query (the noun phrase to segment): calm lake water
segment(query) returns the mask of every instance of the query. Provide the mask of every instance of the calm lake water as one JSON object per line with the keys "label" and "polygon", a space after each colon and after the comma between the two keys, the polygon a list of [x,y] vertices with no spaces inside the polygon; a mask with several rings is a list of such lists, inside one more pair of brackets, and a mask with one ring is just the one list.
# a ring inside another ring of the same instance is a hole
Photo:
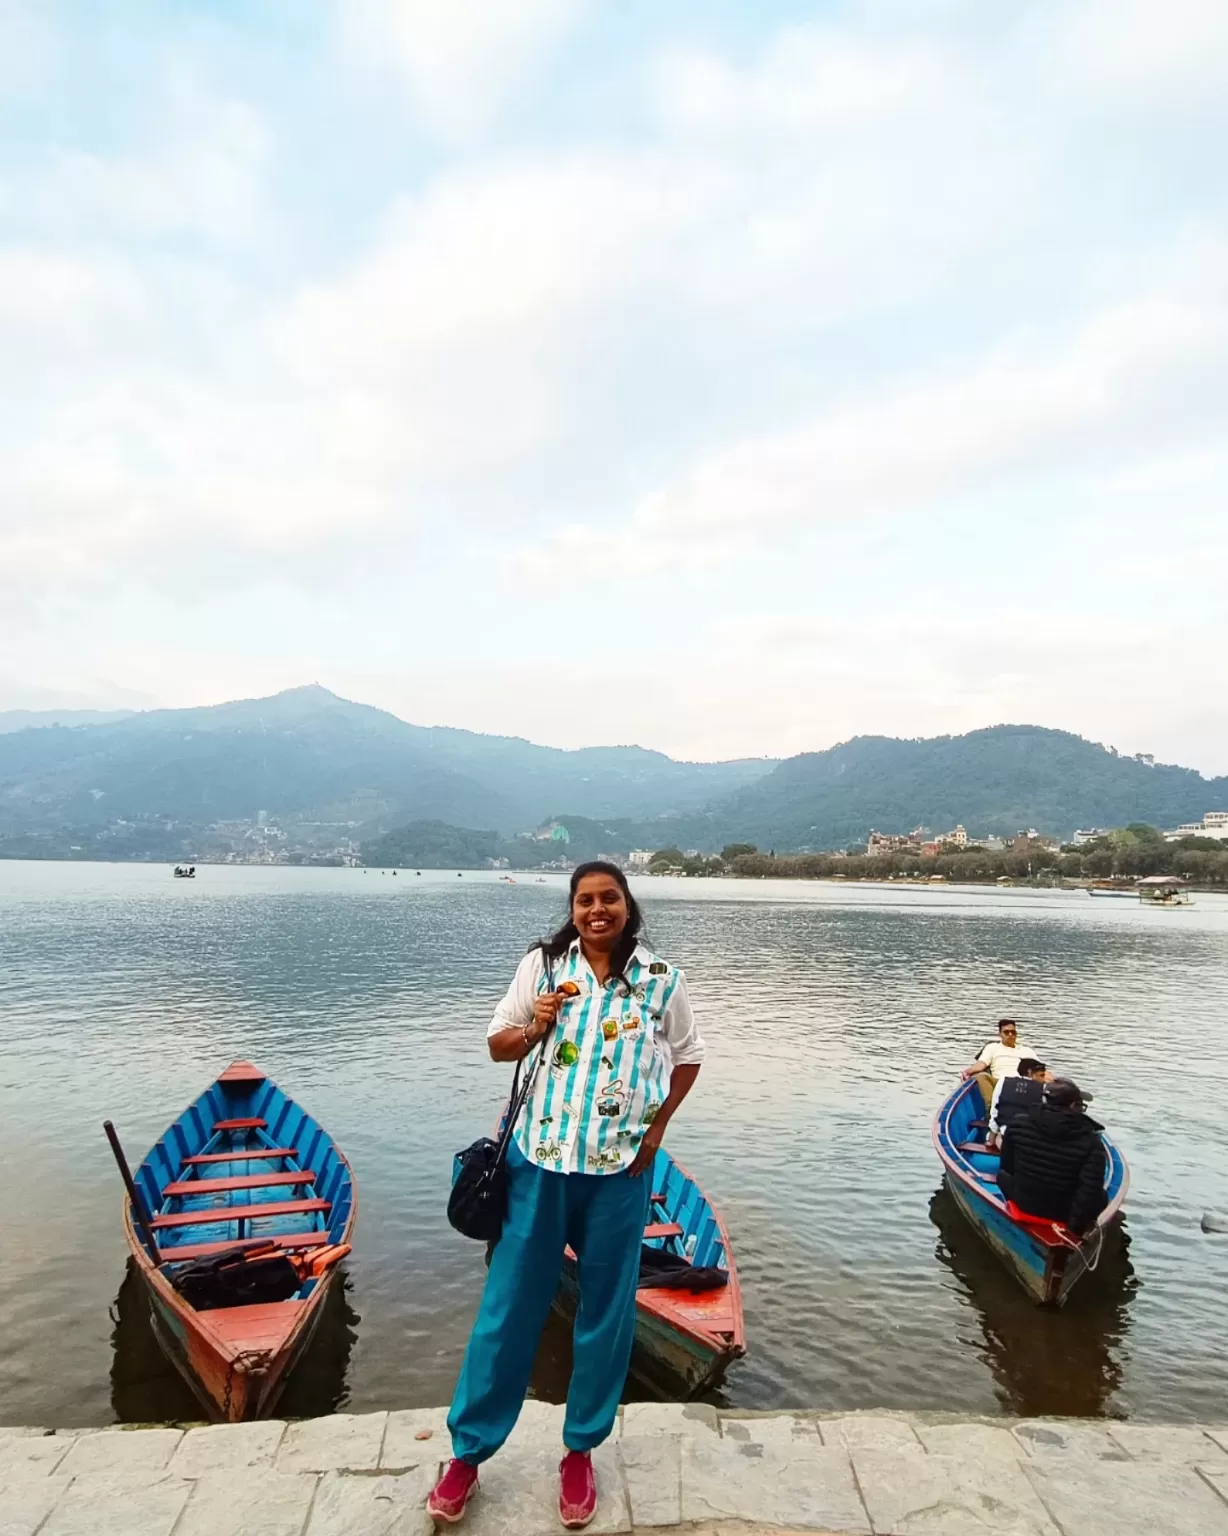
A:
{"label": "calm lake water", "polygon": [[[686,970],[710,1059],[668,1142],[723,1210],[743,1278],[750,1356],[731,1371],[721,1400],[744,1407],[937,1408],[983,1413],[1086,1413],[1154,1419],[1222,1419],[1228,1392],[1228,1239],[1199,1232],[1203,1210],[1228,1210],[1223,1061],[1228,1042],[1228,899],[1200,895],[1191,911],[1156,911],[1076,893],[885,888],[812,883],[642,880],[652,943]],[[312,1353],[282,1401],[286,1414],[447,1402],[483,1279],[481,1249],[452,1233],[444,1217],[452,1152],[489,1128],[510,1075],[487,1060],[483,1034],[493,1006],[530,939],[553,926],[564,904],[563,882],[507,884],[492,876],[202,867],[195,882],[173,882],[168,867],[0,863],[0,1145],[12,1200],[0,1252],[0,1420],[77,1425],[200,1415],[153,1342],[119,1229],[120,1189],[99,1122],[113,1117],[135,1164],[173,1116],[234,1057],[251,1057],[315,1114],[352,1159],[361,1193],[355,1252]],[[943,1197],[929,1129],[935,1106],[1005,1013],[1025,1021],[1021,1037],[1088,1088],[1131,1165],[1127,1257],[1083,1284],[1063,1314],[1042,1314],[1019,1292]],[[567,1332],[549,1328],[535,1389],[548,1398],[565,1392]]]}

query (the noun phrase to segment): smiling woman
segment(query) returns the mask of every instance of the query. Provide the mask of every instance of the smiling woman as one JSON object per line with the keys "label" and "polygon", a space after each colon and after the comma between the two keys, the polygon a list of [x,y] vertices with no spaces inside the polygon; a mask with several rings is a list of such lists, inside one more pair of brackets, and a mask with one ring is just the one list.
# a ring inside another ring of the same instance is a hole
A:
{"label": "smiling woman", "polygon": [[496,1452],[514,1427],[526,1393],[542,1328],[554,1298],[565,1248],[577,1255],[580,1293],[560,1471],[560,1518],[568,1528],[585,1526],[595,1514],[597,1493],[589,1454],[612,1430],[629,1362],[635,1329],[636,1289],[651,1189],[650,1171],[669,1120],[694,1084],[705,1051],[692,1017],[683,973],[655,956],[638,940],[643,917],[620,868],[598,860],[578,866],[570,880],[568,921],[527,953],[488,1030],[489,1050],[495,1061],[521,1060],[540,1046],[527,1099],[515,1125],[508,1155],[508,1208],[448,1419],[455,1456],[430,1499],[431,1514],[448,1522],[459,1520],[477,1487],[477,1466]]}

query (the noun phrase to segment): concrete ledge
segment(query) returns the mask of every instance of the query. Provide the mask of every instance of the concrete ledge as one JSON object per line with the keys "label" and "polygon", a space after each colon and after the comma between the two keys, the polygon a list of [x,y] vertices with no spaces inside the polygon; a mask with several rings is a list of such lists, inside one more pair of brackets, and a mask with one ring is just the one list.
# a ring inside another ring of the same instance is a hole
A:
{"label": "concrete ledge", "polygon": [[[1228,1425],[1159,1426],[1102,1421],[973,1419],[947,1414],[718,1412],[702,1405],[643,1404],[626,1407],[612,1439],[593,1457],[602,1497],[593,1536],[638,1536],[670,1530],[697,1536],[745,1536],[765,1532],[863,1536],[1228,1536]],[[290,1423],[64,1432],[0,1427],[0,1536],[428,1536],[434,1528],[422,1505],[449,1447],[444,1409],[415,1409]],[[555,1505],[562,1413],[552,1405],[530,1403],[503,1452],[482,1471],[482,1488],[462,1527],[474,1536],[548,1536],[559,1530]]]}

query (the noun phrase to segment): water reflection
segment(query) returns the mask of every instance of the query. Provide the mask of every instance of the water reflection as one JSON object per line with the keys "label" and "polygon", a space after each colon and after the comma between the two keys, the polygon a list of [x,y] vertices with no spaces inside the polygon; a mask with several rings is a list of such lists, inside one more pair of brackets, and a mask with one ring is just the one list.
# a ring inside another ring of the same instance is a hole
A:
{"label": "water reflection", "polygon": [[[198,1400],[162,1350],[153,1329],[149,1296],[131,1259],[110,1314],[115,1325],[112,1334],[111,1403],[117,1421],[131,1423],[200,1421],[203,1411]],[[348,1403],[347,1373],[360,1319],[352,1304],[350,1275],[343,1268],[324,1301],[312,1341],[291,1376],[276,1407],[278,1417],[301,1418],[337,1412]]]}
{"label": "water reflection", "polygon": [[[1210,897],[1179,917],[1065,893],[919,891],[764,882],[644,880],[642,889],[654,945],[686,968],[711,1053],[695,1095],[670,1129],[669,1147],[697,1175],[724,1216],[741,1272],[750,1349],[724,1388],[737,1406],[1111,1412],[1162,1420],[1214,1420],[1228,1393],[1221,1301],[1228,1287],[1228,1246],[1198,1232],[1202,1211],[1224,1207],[1225,1156],[1216,1095],[1191,1093],[1185,1064],[1220,1036],[1228,1003],[1228,899]],[[0,1162],[15,1169],[19,1217],[0,1250],[0,1398],[12,1423],[88,1424],[200,1414],[149,1333],[141,1292],[124,1286],[114,1348],[108,1311],[127,1253],[118,1219],[116,1175],[98,1140],[101,1119],[116,1120],[134,1161],[231,1058],[252,1058],[312,1112],[350,1157],[362,1195],[350,1271],[363,1337],[351,1354],[352,1313],[319,1334],[321,1382],[314,1351],[282,1408],[431,1406],[450,1399],[482,1285],[481,1256],[445,1222],[453,1151],[487,1130],[511,1077],[488,1061],[485,1025],[529,939],[556,922],[566,885],[506,886],[495,874],[375,881],[353,870],[212,869],[185,883],[152,866],[0,865]],[[939,1264],[929,1206],[938,1175],[929,1126],[957,1071],[1007,1011],[1028,1020],[1032,1043],[1096,1094],[1096,1107],[1130,1162],[1132,1258],[1147,1285],[1078,1286],[1065,1315],[1040,1317],[974,1234],[943,1218]],[[535,1390],[561,1398],[571,1361],[567,1326],[549,1326]],[[1066,1371],[1033,1359],[1039,1340]]]}
{"label": "water reflection", "polygon": [[963,1216],[945,1186],[939,1186],[930,1203],[930,1218],[939,1233],[934,1255],[956,1280],[963,1302],[977,1316],[980,1338],[960,1337],[989,1367],[1004,1409],[1020,1416],[1115,1416],[1113,1401],[1122,1384],[1123,1343],[1129,1328],[1129,1306],[1138,1286],[1129,1257],[1129,1236],[1122,1227],[1120,1243],[1107,1246],[1097,1270],[1081,1279],[1060,1311],[1039,1307],[1026,1295]]}

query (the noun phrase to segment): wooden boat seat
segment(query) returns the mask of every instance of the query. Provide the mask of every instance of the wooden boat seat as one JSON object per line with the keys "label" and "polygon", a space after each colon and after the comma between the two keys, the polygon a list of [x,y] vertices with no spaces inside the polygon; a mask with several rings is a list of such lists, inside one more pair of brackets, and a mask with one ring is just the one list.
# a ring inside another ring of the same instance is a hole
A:
{"label": "wooden boat seat", "polygon": [[331,1208],[331,1202],[320,1197],[244,1206],[217,1206],[199,1210],[152,1216],[151,1227],[155,1230],[176,1227],[232,1222],[239,1220],[327,1211]]}
{"label": "wooden boat seat", "polygon": [[260,1117],[242,1117],[215,1121],[213,1128],[215,1133],[219,1132],[246,1129],[255,1129],[262,1130],[267,1128],[267,1121]]}
{"label": "wooden boat seat", "polygon": [[305,1185],[313,1184],[317,1176],[312,1170],[214,1178],[192,1179],[169,1184],[164,1192],[167,1197],[175,1197],[238,1191],[267,1187]]}
{"label": "wooden boat seat", "polygon": [[182,1166],[187,1167],[252,1159],[298,1158],[299,1149],[291,1147],[279,1147],[268,1149],[242,1150],[192,1155],[184,1158]]}
{"label": "wooden boat seat", "polygon": [[656,1238],[671,1238],[681,1236],[683,1229],[677,1223],[669,1222],[667,1223],[651,1223],[645,1227],[643,1235],[645,1240],[650,1240]]}
{"label": "wooden boat seat", "polygon": [[206,1257],[235,1248],[243,1248],[273,1244],[280,1250],[307,1249],[331,1244],[332,1238],[328,1231],[312,1231],[300,1233],[284,1234],[198,1244],[186,1244],[159,1249],[162,1263],[185,1261]]}
{"label": "wooden boat seat", "polygon": [[250,1084],[254,1085],[262,1083],[266,1080],[266,1075],[248,1061],[240,1060],[231,1064],[219,1077],[218,1081],[222,1083],[235,1084]]}
{"label": "wooden boat seat", "polygon": [[299,1321],[304,1301],[293,1299],[289,1301],[251,1304],[229,1308],[214,1308],[199,1314],[204,1326],[232,1352],[237,1353],[253,1350],[268,1350],[275,1353],[284,1345],[287,1336]]}
{"label": "wooden boat seat", "polygon": [[996,1149],[989,1148],[984,1142],[969,1141],[957,1144],[956,1150],[964,1154],[977,1153],[986,1156],[996,1157],[1000,1155]]}

